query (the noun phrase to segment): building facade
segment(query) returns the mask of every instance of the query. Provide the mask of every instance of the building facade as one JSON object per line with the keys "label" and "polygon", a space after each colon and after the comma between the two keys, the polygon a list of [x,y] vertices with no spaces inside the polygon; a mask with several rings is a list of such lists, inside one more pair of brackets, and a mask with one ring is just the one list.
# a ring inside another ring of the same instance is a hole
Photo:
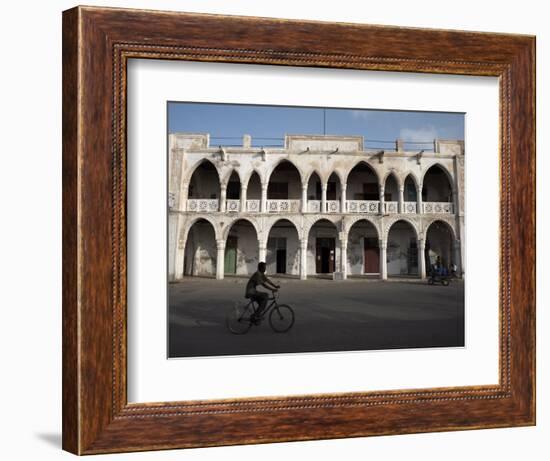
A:
{"label": "building facade", "polygon": [[269,273],[287,274],[301,278],[330,274],[337,278],[373,276],[383,279],[394,276],[425,277],[428,267],[439,257],[444,265],[457,264],[459,274],[464,272],[462,239],[464,234],[464,145],[462,141],[435,140],[430,149],[410,151],[399,139],[391,149],[365,149],[363,138],[358,136],[338,136],[286,135],[283,147],[253,148],[251,136],[245,135],[240,146],[210,146],[209,134],[174,133],[169,135],[168,236],[169,279],[178,280],[185,276],[214,276],[220,280],[227,275],[248,275],[254,272],[259,261],[267,262]]}

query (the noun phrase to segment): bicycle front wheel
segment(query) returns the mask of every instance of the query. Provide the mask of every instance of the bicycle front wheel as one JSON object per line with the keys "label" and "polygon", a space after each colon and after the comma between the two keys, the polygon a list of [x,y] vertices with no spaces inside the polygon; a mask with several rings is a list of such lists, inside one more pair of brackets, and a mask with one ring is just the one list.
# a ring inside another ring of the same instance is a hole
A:
{"label": "bicycle front wheel", "polygon": [[281,304],[283,305],[278,305],[271,310],[269,317],[269,322],[272,329],[276,332],[282,333],[286,332],[293,326],[295,319],[294,313],[291,307],[287,305]]}
{"label": "bicycle front wheel", "polygon": [[237,303],[228,313],[226,317],[226,325],[229,331],[234,334],[245,334],[251,328],[252,324],[251,317],[253,310],[250,306],[250,304],[246,305],[239,303]]}

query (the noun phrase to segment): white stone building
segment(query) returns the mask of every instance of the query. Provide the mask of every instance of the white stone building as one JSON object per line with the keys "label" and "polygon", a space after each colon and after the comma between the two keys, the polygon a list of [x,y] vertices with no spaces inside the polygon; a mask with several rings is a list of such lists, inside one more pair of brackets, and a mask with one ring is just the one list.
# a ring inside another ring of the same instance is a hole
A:
{"label": "white stone building", "polygon": [[439,255],[444,265],[457,264],[459,273],[464,271],[461,240],[464,233],[464,145],[462,141],[435,140],[432,148],[425,151],[406,151],[404,143],[398,140],[390,151],[366,149],[361,136],[322,136],[286,135],[283,147],[259,148],[251,146],[251,136],[245,135],[241,146],[210,146],[208,134],[177,133],[169,135],[169,251],[169,276],[172,281],[190,275],[223,277],[228,274],[248,275],[254,272],[259,261],[266,261],[269,274],[287,274],[305,279],[309,276],[334,273],[341,277],[373,275],[385,279],[392,276],[426,277],[426,267]]}

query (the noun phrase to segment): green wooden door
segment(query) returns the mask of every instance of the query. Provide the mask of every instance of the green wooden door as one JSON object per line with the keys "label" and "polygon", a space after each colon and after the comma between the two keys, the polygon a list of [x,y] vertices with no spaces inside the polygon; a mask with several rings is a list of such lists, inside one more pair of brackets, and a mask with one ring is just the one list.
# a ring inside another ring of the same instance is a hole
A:
{"label": "green wooden door", "polygon": [[226,245],[225,253],[225,257],[224,272],[227,274],[236,274],[237,252],[237,237],[228,237]]}

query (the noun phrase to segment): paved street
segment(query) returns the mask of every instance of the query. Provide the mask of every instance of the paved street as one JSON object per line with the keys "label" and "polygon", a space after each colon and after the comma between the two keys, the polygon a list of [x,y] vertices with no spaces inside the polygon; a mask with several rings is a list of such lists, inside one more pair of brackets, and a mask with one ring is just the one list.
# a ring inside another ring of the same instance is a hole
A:
{"label": "paved street", "polygon": [[312,279],[305,281],[271,277],[282,285],[279,302],[291,305],[296,315],[295,324],[288,333],[276,333],[272,331],[266,318],[261,325],[255,326],[245,335],[232,335],[225,326],[225,317],[236,301],[243,300],[246,278],[228,278],[222,281],[203,278],[189,278],[169,285],[169,357],[180,357],[305,352],[343,351],[403,348],[464,346],[464,285],[462,281],[452,281],[449,287],[431,286],[424,282],[407,280],[382,282],[375,280],[354,279],[343,281]]}

